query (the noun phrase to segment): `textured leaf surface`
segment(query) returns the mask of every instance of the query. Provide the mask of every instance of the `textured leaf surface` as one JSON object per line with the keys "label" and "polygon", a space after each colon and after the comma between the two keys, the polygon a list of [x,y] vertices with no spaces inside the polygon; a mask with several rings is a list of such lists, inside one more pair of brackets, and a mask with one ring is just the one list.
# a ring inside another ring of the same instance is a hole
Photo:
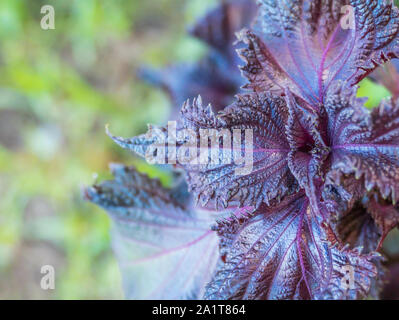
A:
{"label": "textured leaf surface", "polygon": [[390,197],[395,201],[399,199],[399,110],[398,106],[384,102],[370,113],[362,106],[362,99],[356,99],[356,90],[346,88],[338,83],[331,88],[325,105],[329,118],[328,129],[332,147],[332,169],[341,171],[346,174],[354,173],[356,178],[364,177],[366,189],[370,190],[376,186],[384,198]]}
{"label": "textured leaf surface", "polygon": [[85,193],[88,199],[107,210],[114,222],[113,240],[115,252],[121,269],[126,297],[130,299],[174,299],[201,298],[205,285],[210,279],[218,257],[218,241],[215,232],[211,231],[210,226],[212,220],[209,213],[198,214],[191,206],[190,197],[184,184],[176,186],[173,190],[162,187],[158,180],[152,180],[131,168],[120,165],[112,165],[112,170],[116,180],[107,181],[87,189]]}
{"label": "textured leaf surface", "polygon": [[[376,274],[377,270],[371,261],[375,255],[361,255],[359,252],[333,246],[327,241],[330,236],[324,229],[321,224],[320,218],[313,216],[307,198],[301,193],[286,200],[275,208],[265,207],[259,209],[252,218],[233,224],[227,222],[219,224],[218,230],[221,237],[221,254],[224,259],[219,263],[217,272],[212,282],[208,285],[206,298],[211,299],[353,299],[367,294],[371,284],[371,280]],[[348,286],[342,285],[345,280],[346,270],[351,270],[353,282]]]}
{"label": "textured leaf surface", "polygon": [[399,13],[392,1],[376,0],[259,0],[260,8],[254,32],[246,30],[241,33],[241,39],[248,46],[240,52],[245,64],[242,69],[245,76],[249,81],[247,88],[256,91],[282,91],[288,87],[293,92],[306,100],[315,107],[324,100],[325,94],[334,80],[349,80],[351,84],[356,84],[378,65],[399,54],[398,49]]}
{"label": "textured leaf surface", "polygon": [[382,199],[376,193],[370,197],[367,207],[369,212],[370,213],[379,229],[379,231],[382,235],[381,243],[391,230],[399,225],[399,205],[392,205],[391,201],[386,201]]}
{"label": "textured leaf surface", "polygon": [[[333,171],[329,173],[323,194],[324,200],[331,214],[331,220],[335,233],[342,243],[348,244],[352,248],[358,248],[364,254],[368,254],[380,250],[382,244],[385,237],[383,234],[382,229],[378,227],[378,222],[371,213],[370,211],[373,206],[374,197],[379,198],[376,194],[367,195],[364,185],[363,179],[357,180],[353,175],[345,176],[339,171]],[[370,298],[376,299],[380,298],[381,291],[384,286],[387,275],[387,271],[381,259],[375,262],[378,272],[377,276],[372,280],[369,295]],[[393,205],[387,206],[393,208]],[[389,211],[387,207],[385,211]],[[381,221],[383,216],[381,215]]]}
{"label": "textured leaf surface", "polygon": [[[179,133],[184,133],[187,129],[194,133],[194,140],[190,145],[199,150],[195,156],[182,163],[181,158],[178,164],[186,170],[190,189],[205,203],[212,200],[225,207],[231,202],[239,202],[240,206],[253,206],[258,207],[261,203],[282,197],[297,190],[297,184],[288,167],[287,158],[289,150],[289,144],[285,136],[285,125],[287,121],[287,114],[284,99],[266,94],[237,95],[237,101],[225,109],[223,113],[217,116],[213,112],[210,106],[204,107],[200,99],[196,100],[191,104],[187,103],[182,108],[182,120],[178,129]],[[148,153],[148,148],[155,143],[166,144],[165,158],[172,152],[166,142],[170,141],[169,137],[165,137],[166,128],[152,130],[146,135],[130,139],[112,137],[118,144],[135,152],[142,156]],[[177,144],[177,155],[186,151],[187,147],[186,143]],[[245,154],[249,154],[252,158],[245,162],[240,163],[239,157],[245,158]],[[224,145],[220,140],[223,136],[230,137],[228,145]],[[199,154],[208,161],[200,161]],[[208,132],[208,143],[205,137],[204,132]],[[238,133],[234,139],[236,129]],[[213,155],[216,161],[212,160]],[[217,143],[212,144],[212,140]]]}
{"label": "textured leaf surface", "polygon": [[322,173],[322,167],[330,151],[323,138],[319,113],[315,112],[306,102],[299,98],[294,96],[291,92],[286,92],[287,100],[287,104],[289,112],[289,117],[286,129],[288,140],[290,144],[289,165],[292,172],[303,188],[307,190],[314,184],[314,180],[321,177]]}
{"label": "textured leaf surface", "polygon": [[340,171],[331,171],[328,176],[324,187],[323,198],[325,204],[330,213],[330,219],[337,235],[342,243],[349,244],[352,248],[361,247],[363,253],[370,253],[377,250],[379,242],[381,238],[381,233],[371,215],[368,211],[368,207],[370,200],[365,189],[363,179],[356,180],[354,175],[344,176]]}
{"label": "textured leaf surface", "polygon": [[[239,201],[241,206],[253,206],[258,207],[262,202],[266,202],[293,192],[297,188],[295,180],[289,170],[287,163],[287,157],[289,146],[284,133],[284,126],[287,120],[284,101],[280,98],[266,94],[237,95],[237,102],[226,108],[220,116],[216,117],[209,109],[205,111],[199,104],[187,105],[183,110],[184,127],[193,129],[197,132],[202,129],[209,129],[228,130],[234,139],[234,130],[241,131],[240,143],[232,143],[233,162],[229,165],[208,165],[197,170],[193,167],[186,167],[188,174],[190,187],[196,193],[205,197],[205,201],[214,197],[220,198],[223,203],[235,200]],[[252,152],[253,158],[252,168],[243,174],[238,173],[237,169],[243,169],[243,165],[238,164],[234,157],[237,153],[244,155],[245,151]],[[248,131],[253,132],[252,151],[244,135]]]}
{"label": "textured leaf surface", "polygon": [[[205,105],[200,98],[184,102],[179,122],[160,128],[150,126],[147,134],[130,139],[111,136],[115,142],[155,163],[169,163],[185,169],[189,189],[204,207],[235,208],[234,214],[228,219],[219,211],[217,226],[210,230],[210,213],[197,214],[185,189],[167,189],[130,169],[114,167],[115,179],[89,189],[86,194],[88,198],[107,209],[116,222],[116,248],[127,283],[128,296],[166,298],[185,298],[204,297],[211,299],[355,299],[378,296],[384,274],[380,256],[376,253],[388,232],[398,224],[399,176],[399,107],[395,99],[370,112],[364,107],[365,99],[356,98],[356,84],[378,66],[399,54],[399,11],[389,0],[259,0],[260,8],[254,31],[244,30],[238,35],[246,47],[238,51],[245,63],[241,72],[250,81],[245,87],[250,92],[237,95],[233,103],[224,108],[240,82],[233,68],[235,61],[230,44],[233,30],[248,23],[253,9],[240,2],[225,2],[196,25],[191,33],[208,43],[212,52],[199,66],[186,67],[152,79],[170,92],[173,98],[181,101],[202,93],[207,101],[214,100],[217,106]],[[142,276],[146,270],[152,273],[151,281]],[[220,260],[218,256],[216,231],[219,236]]]}
{"label": "textured leaf surface", "polygon": [[[383,240],[382,233],[378,227],[377,222],[370,213],[370,199],[365,196],[362,198],[357,200],[351,207],[337,215],[337,221],[333,223],[336,227],[336,232],[341,241],[350,245],[351,248],[358,247],[363,254],[368,254],[380,249]],[[387,275],[387,270],[384,265],[382,259],[375,262],[378,272],[376,277],[372,280],[369,295],[370,298],[376,299],[380,298],[381,291],[384,286]],[[356,185],[353,179],[347,179],[351,182]]]}
{"label": "textured leaf surface", "polygon": [[345,175],[339,171],[331,171],[327,174],[323,189],[322,196],[325,204],[332,217],[336,218],[349,211],[358,203],[362,201],[366,194],[366,192],[363,179],[356,179],[354,175]]}

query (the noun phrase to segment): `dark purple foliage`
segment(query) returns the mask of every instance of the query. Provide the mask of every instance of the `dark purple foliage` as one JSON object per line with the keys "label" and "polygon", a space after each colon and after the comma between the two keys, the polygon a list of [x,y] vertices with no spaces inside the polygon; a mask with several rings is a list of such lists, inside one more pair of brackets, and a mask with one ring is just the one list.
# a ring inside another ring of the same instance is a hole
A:
{"label": "dark purple foliage", "polygon": [[384,289],[382,293],[382,299],[393,300],[399,300],[399,264],[397,260],[396,263],[392,264],[389,268],[389,277],[387,280],[387,284]]}
{"label": "dark purple foliage", "polygon": [[243,84],[243,80],[237,67],[239,59],[232,44],[236,41],[235,34],[244,27],[248,27],[256,14],[255,0],[237,0],[235,1],[226,1],[203,18],[190,28],[190,34],[208,45],[210,51],[202,60],[195,64],[178,64],[159,71],[149,68],[143,68],[138,72],[139,77],[151,84],[162,88],[168,93],[172,100],[174,109],[170,118],[177,119],[181,104],[188,99],[192,99],[200,95],[206,103],[211,103],[215,111],[219,111],[232,102],[235,95]]}
{"label": "dark purple foliage", "polygon": [[[356,84],[381,64],[399,56],[399,11],[390,0],[260,0],[258,14],[253,29],[244,29],[238,34],[242,47],[238,51],[245,64],[240,69],[247,82],[244,86],[245,91],[236,95],[235,100],[218,113],[200,98],[184,102],[177,126],[177,136],[189,130],[195,135],[193,145],[200,147],[202,130],[215,129],[233,135],[234,129],[249,130],[253,133],[253,166],[250,172],[235,174],[243,166],[230,162],[198,164],[193,161],[177,161],[174,165],[184,170],[189,191],[203,206],[195,206],[183,183],[172,189],[165,189],[159,183],[137,173],[132,168],[114,167],[115,179],[87,189],[85,197],[108,210],[116,222],[115,249],[121,264],[128,298],[287,299],[358,299],[366,297],[378,298],[385,275],[380,249],[386,235],[399,224],[399,106],[396,100],[385,101],[370,113],[364,106],[365,99],[356,98]],[[217,71],[230,78],[232,32],[225,5],[205,18],[193,31],[226,58],[229,66]],[[165,127],[151,127],[147,134],[129,139],[111,136],[120,146],[146,157],[154,144],[165,144],[164,158],[184,150],[187,140],[176,142]],[[183,73],[173,75],[168,85],[184,80],[175,89],[190,99],[191,91],[198,83]],[[353,9],[353,24],[347,28],[341,24],[351,17],[343,16],[345,5]],[[205,83],[222,95],[225,82],[219,78],[221,87],[215,87],[210,76],[204,76]],[[245,153],[247,146],[242,135],[237,151]],[[228,4],[240,12],[245,12],[241,2]],[[222,146],[217,154],[220,161],[225,155]],[[218,145],[223,146],[221,136],[217,136]],[[216,97],[213,92],[208,99]]]}
{"label": "dark purple foliage", "polygon": [[214,232],[209,229],[214,220],[210,212],[195,210],[183,179],[177,179],[175,185],[170,189],[163,188],[158,180],[153,180],[139,173],[133,168],[129,168],[122,165],[113,164],[110,168],[116,179],[111,181],[106,181],[85,191],[85,196],[93,202],[107,209],[114,222],[113,246],[118,258],[124,278],[124,287],[127,298],[176,299],[180,298],[195,299],[202,297],[205,284],[211,279],[211,275],[218,258],[217,248],[218,240]]}

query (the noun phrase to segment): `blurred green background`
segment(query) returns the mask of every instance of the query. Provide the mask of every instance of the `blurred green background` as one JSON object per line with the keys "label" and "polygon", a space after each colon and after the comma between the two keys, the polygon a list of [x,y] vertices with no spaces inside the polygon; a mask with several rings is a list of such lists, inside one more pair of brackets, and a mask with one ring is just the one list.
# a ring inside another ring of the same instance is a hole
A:
{"label": "blurred green background", "polygon": [[[162,123],[167,119],[170,103],[164,93],[141,82],[135,77],[134,69],[144,65],[161,67],[173,62],[196,61],[207,50],[200,42],[187,36],[185,29],[199,16],[216,4],[216,0],[1,0],[0,5],[0,299],[110,299],[123,298],[119,270],[110,248],[109,219],[101,209],[83,201],[81,194],[81,186],[93,184],[96,174],[100,180],[109,177],[107,163],[118,162],[136,166],[154,176],[162,175],[117,146],[104,134],[104,126],[108,122],[112,131],[117,135],[132,136],[145,131],[147,123]],[[54,265],[56,273],[55,290],[44,291],[40,287],[40,267],[46,264]],[[376,105],[382,97],[388,95],[384,89],[365,80],[358,95],[370,95],[369,107]],[[41,6],[51,4],[55,9],[55,30],[41,30]]]}

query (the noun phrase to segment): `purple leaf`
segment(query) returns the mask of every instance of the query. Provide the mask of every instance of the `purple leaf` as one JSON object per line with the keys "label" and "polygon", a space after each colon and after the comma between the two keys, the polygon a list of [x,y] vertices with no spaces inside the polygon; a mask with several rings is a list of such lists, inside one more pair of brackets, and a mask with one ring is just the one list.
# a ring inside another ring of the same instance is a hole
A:
{"label": "purple leaf", "polygon": [[[372,216],[369,212],[370,209],[368,197],[364,197],[356,202],[346,211],[342,212],[337,216],[337,221],[333,223],[336,227],[336,232],[340,240],[344,243],[349,244],[351,248],[360,247],[362,253],[367,254],[380,250],[383,239],[381,236],[381,232]],[[374,299],[379,299],[382,288],[384,287],[387,271],[383,264],[382,259],[375,262],[378,272],[377,276],[372,281],[369,296]],[[353,185],[357,185],[353,179],[348,179]]]}
{"label": "purple leaf", "polygon": [[244,27],[249,27],[255,16],[257,9],[257,7],[254,0],[231,0],[225,1],[201,19],[190,29],[190,34],[207,43],[210,47],[215,49],[225,56],[230,58],[231,62],[235,60],[237,56],[234,50],[233,44],[236,40],[235,33],[239,31]]}
{"label": "purple leaf", "polygon": [[399,174],[398,170],[399,164],[399,108],[394,104],[384,102],[370,113],[363,106],[363,99],[356,99],[356,91],[345,86],[341,83],[336,83],[330,89],[326,100],[325,107],[328,114],[328,133],[332,147],[331,156],[332,170],[339,170],[346,174],[354,173],[356,178],[364,177],[365,186],[368,191],[376,187],[384,198],[391,197],[393,201],[399,200]]}
{"label": "purple leaf", "polygon": [[[257,207],[263,202],[267,203],[275,198],[279,198],[291,193],[297,188],[296,183],[287,166],[287,157],[289,146],[284,133],[284,126],[287,120],[284,101],[280,98],[265,94],[237,95],[237,101],[225,109],[223,113],[217,117],[213,113],[205,111],[200,104],[186,105],[182,112],[182,116],[185,128],[190,128],[198,132],[205,129],[228,130],[233,138],[232,149],[233,161],[237,153],[251,152],[253,157],[252,168],[243,174],[238,173],[237,169],[244,169],[242,165],[238,165],[235,160],[229,165],[208,165],[197,170],[193,167],[185,167],[188,174],[190,188],[197,194],[202,195],[206,201],[215,197],[226,203],[235,200],[239,201],[240,206],[253,206]],[[249,150],[244,135],[248,131],[252,132],[253,138],[253,146]],[[234,130],[242,131],[241,144],[235,144],[234,137]]]}
{"label": "purple leaf", "polygon": [[[324,202],[330,213],[330,220],[336,234],[341,243],[349,244],[350,248],[359,248],[363,254],[369,254],[378,250],[381,242],[381,234],[372,216],[367,210],[369,199],[366,195],[367,193],[364,187],[364,182],[356,180],[353,175],[345,176],[340,171],[333,171],[328,174],[324,188],[323,195]],[[386,270],[380,258],[375,264],[378,270],[377,276],[372,280],[369,297],[373,299],[379,299],[381,290],[382,290],[386,276]]]}
{"label": "purple leaf", "polygon": [[[238,51],[245,63],[241,71],[249,81],[246,94],[237,94],[233,103],[225,107],[241,81],[234,70],[235,61],[231,44],[233,30],[248,23],[254,10],[250,2],[225,2],[192,28],[192,34],[209,44],[211,52],[199,65],[170,70],[160,76],[148,75],[156,83],[167,89],[175,100],[184,100],[202,92],[207,102],[214,99],[214,107],[202,103],[201,97],[184,103],[180,120],[163,127],[149,127],[147,134],[129,139],[111,136],[115,142],[156,164],[172,164],[185,170],[189,190],[206,209],[202,212],[195,208],[184,184],[168,189],[131,169],[120,166],[113,167],[115,179],[87,189],[86,197],[108,210],[115,222],[115,246],[125,278],[128,297],[236,299],[355,299],[378,296],[385,272],[378,252],[385,237],[399,222],[399,101],[384,102],[370,113],[364,106],[365,99],[356,98],[356,84],[378,66],[399,55],[399,11],[389,0],[259,0],[260,8],[254,31],[244,30],[238,35],[246,47]],[[212,212],[212,207],[235,210],[229,218],[225,212]],[[220,221],[210,230],[210,222],[217,216]],[[151,277],[141,276],[149,271]]]}
{"label": "purple leaf", "polygon": [[238,92],[243,80],[237,67],[239,60],[233,45],[236,32],[249,25],[256,13],[256,6],[253,0],[227,1],[208,13],[193,26],[190,31],[191,35],[201,40],[209,45],[210,52],[206,57],[197,63],[189,64],[176,64],[159,71],[148,68],[142,68],[138,74],[140,78],[165,90],[170,96],[174,107],[171,119],[178,119],[178,109],[187,99],[191,99],[201,95],[206,103],[211,103],[215,111],[221,110],[232,102],[234,95]]}
{"label": "purple leaf", "polygon": [[323,131],[321,126],[319,114],[312,109],[306,102],[299,98],[295,98],[291,92],[286,92],[289,116],[286,128],[289,144],[290,142],[289,165],[292,172],[300,184],[304,189],[309,190],[314,183],[314,180],[322,177],[322,167],[330,151],[324,140],[322,133]]}
{"label": "purple leaf", "polygon": [[[364,181],[357,181],[353,175],[347,176],[343,176],[341,172],[337,171],[333,171],[328,174],[323,197],[331,214],[332,226],[334,226],[335,232],[342,243],[349,244],[351,248],[360,247],[363,254],[367,254],[380,250],[382,244],[384,239],[382,229],[378,227],[379,222],[371,212],[373,206],[374,199],[379,197],[375,194],[366,197],[367,192],[364,187]],[[386,276],[386,269],[381,260],[375,262],[378,270],[378,275],[372,282],[369,296],[375,299],[379,299],[381,290],[382,290]],[[380,219],[383,219],[382,214]],[[392,206],[387,206],[393,208]]]}
{"label": "purple leaf", "polygon": [[[212,54],[195,64],[180,64],[171,66],[159,71],[149,68],[142,68],[139,72],[139,77],[152,85],[160,87],[167,92],[172,101],[173,107],[173,112],[170,119],[177,119],[179,114],[179,107],[188,99],[201,95],[207,103],[212,102],[215,111],[219,111],[232,102],[235,94],[239,89],[242,83],[242,79],[237,69],[232,67],[222,56]],[[231,70],[227,73],[226,74],[226,70]]]}
{"label": "purple leaf", "polygon": [[399,204],[393,205],[392,206],[392,202],[384,200],[377,194],[373,194],[370,198],[367,208],[379,229],[382,236],[380,240],[379,247],[381,247],[383,242],[385,238],[392,229],[399,226]]}
{"label": "purple leaf", "polygon": [[343,242],[348,243],[353,247],[362,247],[364,253],[369,253],[374,251],[377,249],[380,238],[380,233],[372,217],[367,211],[366,205],[359,202],[355,206],[340,217],[337,223],[337,232],[340,238]]}
{"label": "purple leaf", "polygon": [[[334,238],[321,222],[320,217],[314,216],[307,199],[302,192],[294,196],[288,197],[276,207],[262,207],[257,210],[252,218],[233,224],[229,222],[219,223],[218,232],[221,238],[220,242],[222,259],[213,280],[207,287],[206,298],[211,299],[354,299],[367,295],[370,288],[372,278],[376,276],[377,270],[371,261],[377,256],[373,254],[363,255],[356,250],[350,250],[337,245],[333,246],[329,240]],[[348,271],[352,277],[346,276]],[[350,283],[346,284],[347,279]]]}
{"label": "purple leaf", "polygon": [[364,187],[364,183],[363,179],[359,180],[355,179],[354,175],[344,176],[340,171],[333,171],[328,174],[326,182],[324,186],[323,195],[324,204],[330,213],[330,219],[337,235],[341,242],[348,244],[353,248],[358,247],[363,247],[363,253],[370,253],[378,249],[381,237],[381,233],[368,209],[369,208],[370,200]]}
{"label": "purple leaf", "polygon": [[[368,211],[367,206],[368,199],[364,199],[363,201],[356,203],[353,208],[340,216],[337,222],[337,232],[340,238],[344,243],[348,243],[352,247],[362,247],[362,253],[367,254],[378,250],[382,241],[381,233],[378,228],[376,223]],[[380,259],[375,263],[379,274],[372,280],[372,283],[369,296],[375,299],[380,299],[380,293],[385,283],[387,271]]]}
{"label": "purple leaf", "polygon": [[352,175],[345,175],[339,171],[330,171],[326,177],[322,193],[323,200],[331,215],[336,218],[350,211],[357,203],[362,201],[366,194],[366,192],[363,179],[358,180]]}
{"label": "purple leaf", "polygon": [[389,267],[389,276],[386,282],[386,285],[384,289],[382,294],[382,298],[385,300],[399,300],[399,262],[395,261],[397,262],[392,264]]}
{"label": "purple leaf", "polygon": [[363,247],[362,253],[370,253],[377,250],[381,235],[379,230],[370,213],[368,212],[369,198],[365,189],[363,180],[357,181],[353,175],[345,176],[340,171],[333,171],[329,173],[323,192],[323,200],[330,213],[330,219],[337,235],[341,242],[348,244],[353,248],[358,247]]}
{"label": "purple leaf", "polygon": [[241,32],[240,38],[248,47],[239,52],[245,63],[242,69],[244,76],[250,81],[245,87],[255,92],[270,91],[283,92],[287,87],[294,93],[304,99],[316,109],[324,101],[325,95],[334,79],[349,81],[351,85],[356,84],[378,66],[399,54],[399,11],[390,1],[372,0],[294,0],[290,1],[272,0],[259,0],[260,7],[254,32],[247,30]]}
{"label": "purple leaf", "polygon": [[170,299],[201,298],[206,284],[212,275],[218,256],[218,240],[214,231],[209,228],[213,220],[211,214],[207,212],[197,212],[192,206],[190,198],[185,186],[180,184],[171,189],[165,189],[159,182],[139,173],[135,169],[119,165],[112,165],[111,169],[115,177],[113,181],[107,181],[87,189],[85,195],[87,199],[107,210],[114,222],[113,235],[114,250],[120,265],[126,297],[130,299]]}
{"label": "purple leaf", "polygon": [[[200,99],[196,100],[190,105],[187,101],[182,110],[182,119],[178,128],[177,136],[189,130],[195,140],[190,142],[196,154],[182,162],[181,157],[177,157],[177,164],[186,170],[190,190],[205,204],[209,201],[213,200],[225,207],[238,202],[241,207],[246,206],[259,207],[260,203],[280,198],[297,190],[298,186],[288,167],[287,158],[289,150],[289,144],[285,136],[285,125],[287,121],[287,114],[284,99],[266,94],[237,95],[237,101],[225,109],[222,114],[215,116],[210,106],[204,107]],[[182,155],[187,149],[186,141],[177,141],[177,151],[173,151],[168,142],[172,138],[168,135],[167,128],[151,130],[145,135],[130,139],[112,137],[118,144],[135,152],[141,156],[147,156],[154,144],[165,145],[164,158],[169,158],[170,154]],[[250,159],[246,158],[245,155],[250,155]]]}

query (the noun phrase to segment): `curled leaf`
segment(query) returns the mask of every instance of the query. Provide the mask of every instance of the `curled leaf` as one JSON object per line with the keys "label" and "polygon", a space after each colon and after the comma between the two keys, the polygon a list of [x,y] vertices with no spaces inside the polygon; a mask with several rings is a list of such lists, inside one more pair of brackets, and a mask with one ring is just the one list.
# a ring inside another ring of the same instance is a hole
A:
{"label": "curled leaf", "polygon": [[292,172],[302,187],[307,190],[313,185],[315,179],[322,177],[322,168],[327,157],[331,151],[324,140],[323,133],[321,126],[319,113],[315,112],[306,102],[299,98],[294,96],[290,91],[286,92],[289,115],[288,122],[286,126],[286,131],[290,145],[289,166]]}
{"label": "curled leaf", "polygon": [[113,246],[121,269],[126,297],[130,299],[197,299],[202,297],[206,283],[210,280],[218,257],[218,240],[215,233],[210,228],[212,221],[211,215],[205,212],[199,213],[194,210],[191,203],[190,197],[184,184],[171,189],[164,188],[159,182],[139,173],[133,168],[112,164],[111,169],[115,177],[114,181],[106,181],[85,190],[85,195],[87,199],[107,210],[114,222],[113,231]]}
{"label": "curled leaf", "polygon": [[383,241],[390,231],[394,228],[399,226],[399,204],[394,205],[389,201],[384,200],[377,194],[373,194],[370,198],[368,203],[367,208],[379,229],[379,231],[382,235],[379,246],[382,246]]}

